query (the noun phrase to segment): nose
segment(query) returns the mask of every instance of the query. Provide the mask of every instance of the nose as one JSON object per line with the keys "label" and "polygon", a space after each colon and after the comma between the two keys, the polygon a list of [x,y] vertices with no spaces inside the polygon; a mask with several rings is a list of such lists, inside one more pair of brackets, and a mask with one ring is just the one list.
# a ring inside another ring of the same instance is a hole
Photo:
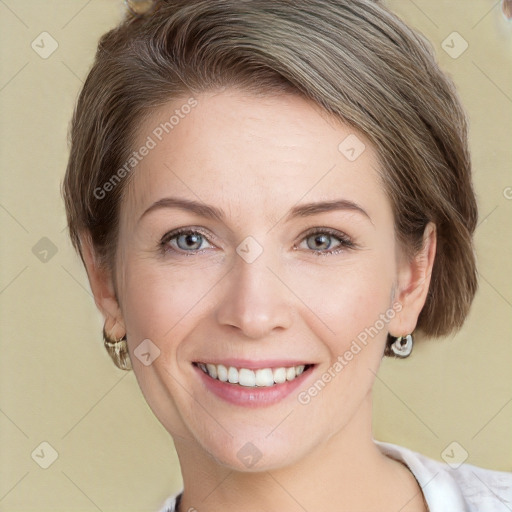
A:
{"label": "nose", "polygon": [[224,283],[216,312],[216,319],[219,324],[238,330],[250,339],[261,339],[270,335],[273,331],[288,329],[292,323],[292,298],[290,292],[280,279],[279,273],[267,266],[268,262],[264,252],[257,260],[249,263],[235,254],[235,262]]}

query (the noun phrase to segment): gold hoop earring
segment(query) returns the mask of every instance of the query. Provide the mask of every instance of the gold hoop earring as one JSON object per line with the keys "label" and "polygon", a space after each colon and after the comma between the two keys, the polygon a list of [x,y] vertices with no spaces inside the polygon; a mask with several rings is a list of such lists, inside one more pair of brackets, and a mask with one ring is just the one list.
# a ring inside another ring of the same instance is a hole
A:
{"label": "gold hoop earring", "polygon": [[114,363],[119,369],[128,371],[132,369],[131,362],[127,345],[126,334],[117,340],[110,337],[106,332],[104,326],[103,333],[104,345],[108,353],[112,359]]}

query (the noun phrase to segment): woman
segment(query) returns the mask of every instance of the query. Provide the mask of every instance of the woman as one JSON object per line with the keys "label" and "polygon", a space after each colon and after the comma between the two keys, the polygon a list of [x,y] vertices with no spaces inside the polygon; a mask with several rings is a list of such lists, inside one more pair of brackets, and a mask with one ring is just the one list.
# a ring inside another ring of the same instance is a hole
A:
{"label": "woman", "polygon": [[148,404],[175,441],[185,489],[165,502],[162,511],[276,510],[399,511],[497,511],[512,505],[512,475],[464,464],[454,468],[394,444],[375,441],[372,435],[372,387],[383,356],[408,357],[417,337],[437,337],[457,330],[465,320],[477,287],[472,237],[478,219],[471,179],[466,119],[451,81],[437,67],[430,45],[378,2],[369,0],[179,0],[130,3],[126,20],[100,40],[95,63],[81,93],[72,124],[70,158],[63,186],[71,238],[84,263],[97,304],[105,319],[104,344],[118,367],[133,370]]}

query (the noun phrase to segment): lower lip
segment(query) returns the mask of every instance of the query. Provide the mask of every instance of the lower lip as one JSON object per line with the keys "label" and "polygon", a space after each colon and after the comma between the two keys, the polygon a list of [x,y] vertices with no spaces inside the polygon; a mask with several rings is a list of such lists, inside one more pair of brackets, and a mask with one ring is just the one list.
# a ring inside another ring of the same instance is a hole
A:
{"label": "lower lip", "polygon": [[193,365],[194,369],[199,375],[207,389],[223,400],[233,404],[248,407],[257,407],[268,406],[276,403],[288,396],[302,384],[311,374],[316,365],[313,365],[293,380],[267,387],[247,387],[227,382],[223,382],[217,379],[213,379],[197,366]]}

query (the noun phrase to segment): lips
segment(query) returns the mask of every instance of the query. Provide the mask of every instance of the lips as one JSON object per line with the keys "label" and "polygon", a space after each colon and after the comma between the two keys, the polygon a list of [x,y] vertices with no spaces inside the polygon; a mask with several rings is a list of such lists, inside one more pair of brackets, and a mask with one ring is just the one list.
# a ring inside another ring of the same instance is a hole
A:
{"label": "lips", "polygon": [[[204,387],[202,389],[207,391],[207,396],[215,396],[230,404],[243,407],[264,407],[276,404],[290,396],[301,386],[315,378],[314,370],[318,364],[298,365],[300,371],[297,375],[296,367],[260,368],[256,369],[229,367],[221,364],[215,365],[211,363],[205,364],[200,362],[196,362],[191,365],[195,373]],[[214,378],[210,373],[218,373]],[[218,376],[227,380],[219,380]],[[275,377],[274,371],[278,372]],[[290,371],[289,376],[286,371]]]}

